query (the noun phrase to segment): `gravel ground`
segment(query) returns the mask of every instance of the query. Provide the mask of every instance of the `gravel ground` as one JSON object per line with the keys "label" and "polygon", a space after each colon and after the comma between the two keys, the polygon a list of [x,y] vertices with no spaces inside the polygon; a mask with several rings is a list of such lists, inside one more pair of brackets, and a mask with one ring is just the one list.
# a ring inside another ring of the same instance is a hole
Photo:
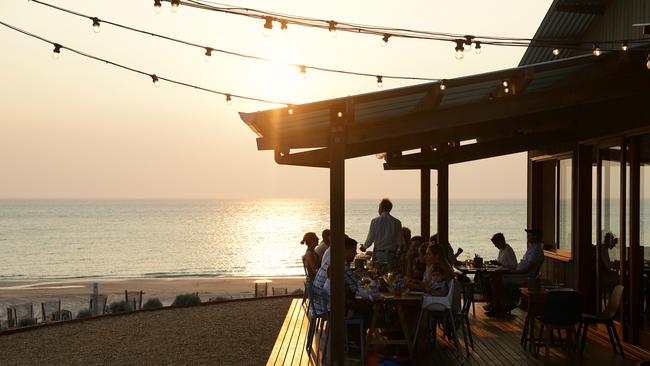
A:
{"label": "gravel ground", "polygon": [[0,365],[173,365],[196,364],[225,365],[263,365],[267,360],[292,299],[283,297],[244,301],[228,302],[210,305],[148,312],[138,312],[122,316],[109,317],[88,321],[34,329],[34,330],[0,337]]}

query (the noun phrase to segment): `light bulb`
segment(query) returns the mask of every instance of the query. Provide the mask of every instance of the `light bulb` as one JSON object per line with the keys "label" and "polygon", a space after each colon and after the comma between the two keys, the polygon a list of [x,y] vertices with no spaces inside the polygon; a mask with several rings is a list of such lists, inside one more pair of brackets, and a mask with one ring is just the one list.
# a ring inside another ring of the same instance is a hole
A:
{"label": "light bulb", "polygon": [[649,69],[650,71],[650,52],[647,57],[647,61],[646,65],[647,69]]}
{"label": "light bulb", "polygon": [[479,41],[475,41],[475,53],[477,54],[481,54],[482,49],[481,48],[481,42]]}
{"label": "light bulb", "polygon": [[377,87],[380,88],[383,86],[383,76],[379,75],[377,77],[376,75],[377,83]]}
{"label": "light bulb", "polygon": [[58,60],[60,56],[61,45],[55,43],[54,46],[53,53],[52,55],[53,59]]}
{"label": "light bulb", "polygon": [[602,50],[601,49],[598,45],[594,45],[593,51],[593,55],[597,57],[601,55],[602,54]]}
{"label": "light bulb", "polygon": [[560,50],[558,48],[554,48],[552,51],[552,53],[554,56],[558,56],[560,54]]}
{"label": "light bulb", "polygon": [[92,26],[93,30],[95,33],[99,33],[100,31],[100,22],[98,18],[94,17],[93,19],[92,17],[92,22],[93,22]]}
{"label": "light bulb", "polygon": [[205,50],[206,50],[204,56],[204,61],[209,62],[211,59],[213,49],[209,47],[206,47]]}
{"label": "light bulb", "polygon": [[343,115],[343,114],[340,110],[337,114],[337,115],[340,119]]}
{"label": "light bulb", "polygon": [[226,104],[227,106],[231,106],[232,104],[232,99],[231,94],[225,94],[226,100]]}
{"label": "light bulb", "polygon": [[455,54],[455,58],[459,60],[463,58],[464,56],[464,42],[462,39],[458,39],[457,41],[456,39],[456,45],[455,49],[456,53]]}
{"label": "light bulb", "polygon": [[509,89],[507,86],[505,89],[504,87],[504,91],[507,95],[508,94],[510,90]]}
{"label": "light bulb", "polygon": [[508,87],[509,83],[507,80],[504,80],[502,83],[503,87],[506,88]]}
{"label": "light bulb", "polygon": [[155,74],[152,74],[151,76],[153,84],[154,84],[154,86],[158,87],[160,86],[160,82],[158,78]]}
{"label": "light bulb", "polygon": [[389,38],[392,36],[389,34],[384,34],[381,41],[380,45],[383,47],[386,47],[388,44]]}
{"label": "light bulb", "polygon": [[273,18],[269,16],[268,16],[263,19],[265,19],[263,35],[266,37],[270,37],[273,27]]}
{"label": "light bulb", "polygon": [[464,47],[464,52],[468,52],[471,50],[472,46],[472,41],[474,37],[475,36],[467,35],[465,36]]}
{"label": "light bulb", "polygon": [[154,0],[154,9],[155,13],[160,14],[161,10],[161,5],[162,7],[161,0]]}
{"label": "light bulb", "polygon": [[328,29],[329,33],[332,38],[336,37],[337,33],[336,27],[337,23],[338,22],[332,21],[328,21]]}
{"label": "light bulb", "polygon": [[279,28],[282,30],[287,30],[288,28],[288,21],[286,20],[280,20],[281,27]]}
{"label": "light bulb", "polygon": [[621,50],[624,51],[628,51],[629,48],[627,43],[623,43],[621,46]]}
{"label": "light bulb", "polygon": [[179,9],[180,5],[180,0],[171,0],[171,10],[172,12],[177,13]]}
{"label": "light bulb", "polygon": [[302,65],[299,66],[300,74],[301,78],[304,79],[305,79],[307,75],[306,73],[307,69],[306,66]]}
{"label": "light bulb", "polygon": [[446,87],[444,80],[443,80],[440,82],[440,86],[439,87],[441,91],[443,91],[447,88]]}
{"label": "light bulb", "polygon": [[291,104],[290,103],[287,107],[288,109],[287,111],[289,115],[293,115],[294,113],[294,106]]}

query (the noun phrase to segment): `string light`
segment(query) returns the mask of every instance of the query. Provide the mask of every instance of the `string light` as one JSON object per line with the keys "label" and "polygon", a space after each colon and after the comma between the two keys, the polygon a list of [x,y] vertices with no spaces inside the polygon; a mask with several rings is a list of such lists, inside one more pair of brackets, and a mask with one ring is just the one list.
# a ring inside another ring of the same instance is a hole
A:
{"label": "string light", "polygon": [[264,18],[265,20],[264,27],[264,31],[263,33],[265,37],[269,37],[273,28],[273,22],[272,24],[273,18],[269,16],[268,16]]}
{"label": "string light", "polygon": [[477,54],[481,54],[481,42],[479,41],[475,41],[475,53]]}
{"label": "string light", "polygon": [[504,93],[507,94],[509,93],[509,88],[505,87],[507,88],[504,88]]}
{"label": "string light", "polygon": [[552,53],[554,56],[558,56],[560,54],[560,50],[558,48],[554,48],[552,51]]}
{"label": "string light", "polygon": [[[143,34],[201,49],[206,51],[207,46],[163,35],[140,29],[135,28],[118,23],[103,19],[102,22],[127,30],[137,33]],[[377,73],[367,73],[320,67],[319,66],[305,65],[309,68],[320,71],[325,72],[337,73],[375,78]],[[273,61],[263,57],[252,55],[211,47],[213,52],[218,52],[234,56],[261,61],[269,62]],[[52,8],[56,10],[80,17],[87,18],[93,18],[89,15],[80,13],[36,0],[31,0],[32,2]],[[430,81],[437,81],[438,78],[419,77],[392,75],[383,75],[384,78],[391,79],[413,80]],[[298,67],[298,65],[290,62],[288,66]],[[333,23],[334,27],[337,24]]]}
{"label": "string light", "polygon": [[602,50],[601,49],[598,45],[599,44],[594,44],[593,51],[593,55],[597,57],[601,55],[602,54]]}
{"label": "string light", "polygon": [[92,26],[93,30],[95,33],[99,33],[100,31],[100,20],[96,17],[92,17],[94,18],[91,18],[93,23]]}
{"label": "string light", "polygon": [[650,71],[650,53],[648,53],[646,65],[647,69],[649,69]]}
{"label": "string light", "polygon": [[340,119],[343,115],[343,114],[340,110],[337,114],[337,115]]}
{"label": "string light", "polygon": [[288,113],[289,115],[293,115],[294,111],[294,107],[293,104],[290,104],[286,107],[288,107]]}
{"label": "string light", "polygon": [[376,76],[377,80],[377,87],[380,88],[383,86],[383,76],[379,75]]}
{"label": "string light", "polygon": [[209,62],[211,58],[213,49],[209,47],[206,47],[205,49],[204,60],[207,62]]}
{"label": "string light", "polygon": [[171,0],[171,11],[175,13],[178,12],[180,5],[180,0]]}
{"label": "string light", "polygon": [[472,43],[474,36],[466,35],[465,37],[464,48],[464,52],[468,52],[470,51],[472,47]]}
{"label": "string light", "polygon": [[459,60],[463,58],[464,56],[464,40],[460,39],[458,39],[457,38],[456,43],[455,52],[456,50],[455,58]]}
{"label": "string light", "polygon": [[331,20],[329,21],[328,22],[328,30],[330,34],[331,37],[336,37],[337,33],[336,27],[337,23],[337,22]]}
{"label": "string light", "polygon": [[382,38],[381,45],[383,47],[387,46],[389,39],[392,36],[389,34],[384,34]]}
{"label": "string light", "polygon": [[154,0],[154,9],[155,13],[159,14],[161,11],[162,3],[161,5],[161,0]]}
{"label": "string light", "polygon": [[288,28],[288,21],[285,19],[281,19],[283,20],[280,20],[281,27],[279,28],[282,30],[287,30]]}
{"label": "string light", "polygon": [[55,60],[59,59],[60,55],[60,51],[62,47],[60,44],[54,43],[53,44],[54,47],[52,56]]}
{"label": "string light", "polygon": [[300,74],[303,79],[306,78],[306,70],[307,70],[306,66],[302,65],[300,65],[299,68]]}
{"label": "string light", "polygon": [[627,43],[625,41],[623,44],[622,42],[621,49],[623,51],[628,51],[629,48]]}
{"label": "string light", "polygon": [[226,105],[231,106],[232,104],[232,98],[231,94],[227,93],[225,95],[226,101]]}
{"label": "string light", "polygon": [[446,89],[445,80],[441,80],[440,83],[439,87],[441,91],[444,91]]}
{"label": "string light", "polygon": [[151,75],[150,75],[152,79],[152,83],[153,81],[154,86],[159,87],[160,85],[160,81],[158,77],[154,74],[153,74]]}
{"label": "string light", "polygon": [[507,88],[509,85],[509,81],[507,80],[503,80],[502,84],[504,88]]}

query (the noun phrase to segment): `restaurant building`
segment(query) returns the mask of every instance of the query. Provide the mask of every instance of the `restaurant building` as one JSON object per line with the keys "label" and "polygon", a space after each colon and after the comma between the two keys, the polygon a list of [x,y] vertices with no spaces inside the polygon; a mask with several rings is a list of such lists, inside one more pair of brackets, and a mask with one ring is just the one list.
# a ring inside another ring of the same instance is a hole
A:
{"label": "restaurant building", "polygon": [[[431,170],[437,170],[437,221],[435,227],[441,241],[448,239],[448,205],[449,165],[520,152],[528,152],[527,187],[527,218],[529,227],[542,228],[544,235],[545,259],[541,272],[542,280],[565,284],[578,290],[582,296],[584,311],[601,310],[612,287],[619,282],[626,287],[617,325],[625,341],[650,350],[649,288],[650,264],[650,57],[650,27],[634,26],[650,22],[650,2],[643,0],[554,0],[518,67],[459,78],[253,113],[240,113],[242,119],[257,135],[258,150],[273,150],[276,164],[329,168],[332,248],[332,361],[342,360],[344,289],[342,274],[343,260],[345,159],[385,153],[384,169],[416,169],[421,174],[421,234],[427,238],[431,232],[430,215]],[[583,45],[601,40],[587,51]],[[557,48],[549,40],[558,40]]]}

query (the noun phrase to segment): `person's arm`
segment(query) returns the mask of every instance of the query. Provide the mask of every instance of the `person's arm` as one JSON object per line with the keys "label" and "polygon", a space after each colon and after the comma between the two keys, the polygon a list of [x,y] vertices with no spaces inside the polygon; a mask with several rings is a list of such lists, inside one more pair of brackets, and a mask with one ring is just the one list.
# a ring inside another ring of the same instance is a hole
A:
{"label": "person's arm", "polygon": [[356,293],[359,288],[360,287],[358,282],[352,273],[349,267],[347,265],[344,269],[344,277],[345,281],[348,286],[349,289],[352,293]]}
{"label": "person's arm", "polygon": [[459,247],[454,255],[455,258],[457,259],[460,254],[463,253],[463,249]]}
{"label": "person's arm", "polygon": [[360,250],[364,252],[368,250],[368,249],[373,243],[375,239],[375,226],[376,220],[373,219],[370,224],[368,234],[365,243],[361,246]]}
{"label": "person's arm", "polygon": [[532,260],[528,262],[526,266],[519,269],[516,269],[512,271],[512,273],[517,274],[526,273],[535,267],[536,265],[535,261],[532,261]]}
{"label": "person's arm", "polygon": [[318,261],[314,252],[308,252],[306,259],[307,264],[312,272],[315,273],[317,272],[319,268]]}

